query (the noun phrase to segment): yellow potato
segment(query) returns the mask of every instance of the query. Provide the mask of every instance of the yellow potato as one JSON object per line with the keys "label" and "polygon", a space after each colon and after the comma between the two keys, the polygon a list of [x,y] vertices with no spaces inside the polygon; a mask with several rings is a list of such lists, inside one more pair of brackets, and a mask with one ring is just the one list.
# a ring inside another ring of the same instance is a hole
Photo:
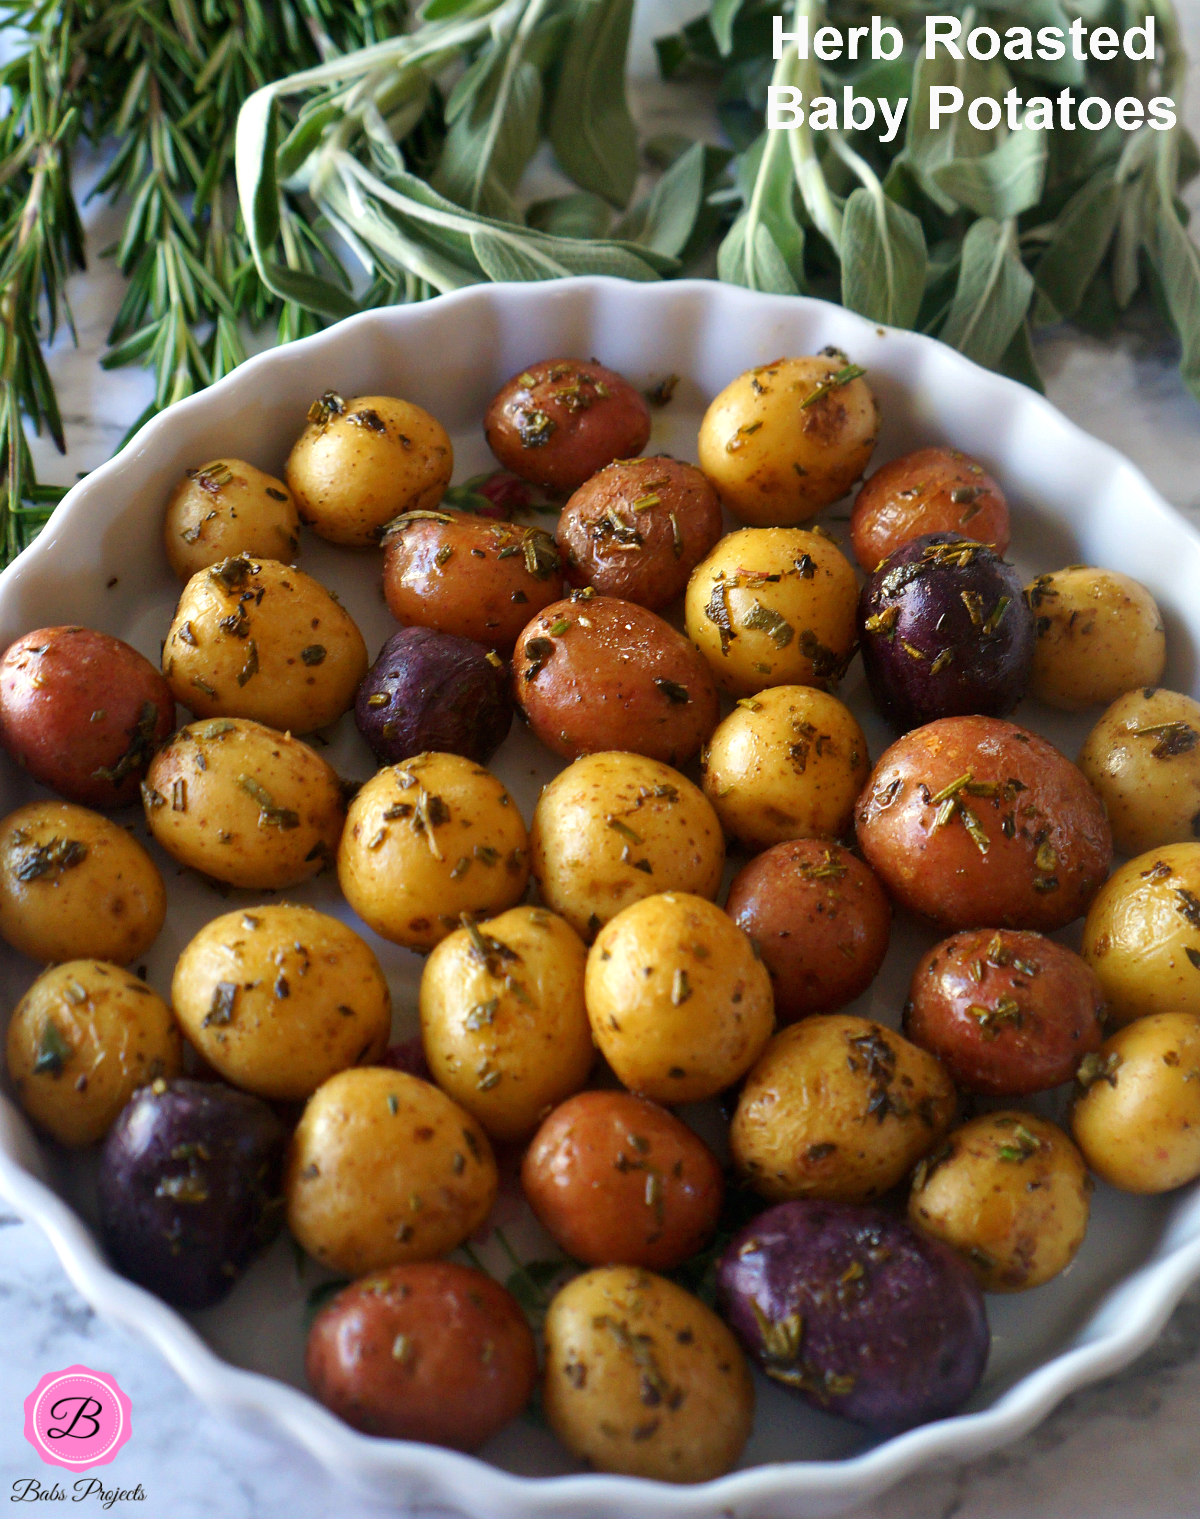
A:
{"label": "yellow potato", "polygon": [[1200,1176],[1200,1015],[1194,1012],[1167,1012],[1140,1018],[1120,1029],[1082,1064],[1071,1119],[1072,1133],[1090,1167],[1112,1186],[1134,1193],[1159,1193],[1184,1185]]}
{"label": "yellow potato", "polygon": [[221,718],[196,722],[178,731],[153,759],[141,791],[148,825],[156,841],[176,860],[218,880],[249,889],[280,889],[308,879],[334,862],[345,814],[339,777],[314,750],[294,738],[245,719]]}
{"label": "yellow potato", "polygon": [[667,1104],[702,1101],[735,1082],[754,1062],[772,1032],[774,1017],[771,982],[748,937],[720,909],[699,896],[670,892],[652,896],[623,909],[600,932],[588,956],[584,994],[595,1041],[619,1079],[628,1089]]}
{"label": "yellow potato", "polygon": [[1165,631],[1156,601],[1142,584],[1119,572],[1087,566],[1074,566],[1037,577],[1026,589],[1026,598],[1034,614],[1037,635],[1030,690],[1039,699],[1062,710],[1077,711],[1094,704],[1107,703],[1133,688],[1154,685],[1161,678],[1165,662]]}
{"label": "yellow potato", "polygon": [[368,664],[366,648],[357,626],[328,590],[303,572],[277,561],[244,557],[229,558],[194,575],[183,591],[164,645],[162,669],[177,699],[199,716],[242,716],[283,731],[310,732],[335,721],[351,704]]}
{"label": "yellow potato", "polygon": [[672,767],[646,756],[607,751],[581,757],[561,772],[544,789],[535,810],[530,835],[532,870],[544,901],[588,941],[624,906],[665,889],[714,898],[720,885],[724,861],[724,842],[716,813],[698,788]]}
{"label": "yellow potato", "polygon": [[485,1222],[497,1192],[497,1169],[488,1139],[478,1122],[432,1084],[401,1072],[375,1066],[344,1071],[326,1081],[311,1097],[293,1137],[285,1181],[288,1226],[298,1243],[325,1266],[355,1276],[404,1262],[433,1259],[457,1247]]}
{"label": "yellow potato", "polygon": [[884,1194],[942,1139],[954,1118],[957,1100],[951,1079],[938,1060],[897,1033],[869,1020],[845,1014],[814,1015],[786,1027],[769,1043],[744,1083],[730,1131],[730,1142],[736,1166],[754,1189],[773,1202],[807,1197],[863,1203]]}
{"label": "yellow potato", "polygon": [[1058,1126],[1025,1111],[987,1113],[954,1130],[940,1147],[917,1166],[908,1206],[910,1222],[947,1243],[967,1260],[983,1291],[1016,1292],[1039,1286],[1061,1272],[1073,1260],[1083,1240],[1089,1219],[1092,1181],[1081,1153]]}
{"label": "yellow potato", "polygon": [[429,949],[459,926],[462,913],[494,914],[514,905],[524,894],[529,872],[527,831],[517,808],[503,784],[486,769],[457,754],[425,753],[379,772],[361,788],[350,807],[338,857],[339,882],[346,899],[363,920],[382,937],[413,949]]}
{"label": "yellow potato", "polygon": [[1181,693],[1150,687],[1127,692],[1108,707],[1087,737],[1078,764],[1105,804],[1117,850],[1132,855],[1165,845],[1200,839],[1200,703]]}
{"label": "yellow potato", "polygon": [[752,1430],[755,1392],[746,1360],[730,1329],[696,1297],[659,1275],[629,1266],[607,1266],[584,1273],[564,1286],[552,1300],[545,1324],[546,1355],[542,1403],[553,1431],[568,1449],[602,1471],[675,1482],[700,1482],[720,1476],[734,1467]]}
{"label": "yellow potato", "polygon": [[36,981],[11,1015],[7,1036],[7,1066],[18,1101],[35,1124],[67,1147],[85,1146],[103,1138],[137,1087],[159,1078],[169,1079],[181,1073],[180,1034],[167,1006],[143,981],[116,965],[93,960],[74,960],[47,970]]}
{"label": "yellow potato", "polygon": [[240,459],[225,456],[185,472],[168,499],[164,525],[165,548],[172,570],[183,581],[210,565],[236,555],[263,556],[292,563],[299,549],[299,518],[294,501],[283,482]]}
{"label": "yellow potato", "polygon": [[522,906],[477,926],[459,929],[441,941],[427,960],[420,986],[421,1030],[426,1057],[436,1083],[477,1119],[493,1139],[509,1142],[528,1138],[551,1108],[584,1086],[596,1057],[584,1001],[585,946],[567,922],[541,908]]}
{"label": "yellow potato", "polygon": [[698,462],[729,508],[745,522],[757,525],[792,525],[806,521],[843,495],[862,477],[874,449],[879,427],[878,405],[860,370],[834,349],[820,355],[779,359],[741,374],[714,399],[703,418],[698,439]]}
{"label": "yellow potato", "polygon": [[127,964],[146,952],[161,930],[166,910],[165,888],[159,871],[141,844],[126,830],[100,814],[66,802],[43,801],[21,807],[0,822],[0,935],[22,953],[46,963],[85,958]]}
{"label": "yellow potato", "polygon": [[306,1099],[326,1078],[351,1066],[376,1061],[387,1046],[391,1015],[389,989],[376,957],[360,936],[340,921],[306,906],[272,904],[228,913],[207,924],[182,951],[172,978],[172,1005],[188,1039],[223,1077],[234,1085],[270,1100]]}
{"label": "yellow potato", "polygon": [[387,396],[363,396],[346,400],[332,391],[324,393],[309,410],[309,422],[290,452],[284,471],[302,520],[321,536],[340,544],[361,548],[378,544],[388,523],[400,513],[435,508],[449,483],[453,472],[453,447],[445,430],[427,411],[407,401]]}
{"label": "yellow potato", "polygon": [[703,790],[715,809],[726,836],[751,853],[797,838],[840,838],[850,830],[855,802],[871,771],[865,736],[851,712],[837,698],[809,686],[775,686],[740,700],[737,707],[717,728],[702,756]]}
{"label": "yellow potato", "polygon": [[686,632],[704,656],[719,684],[733,696],[752,695],[770,685],[793,684],[835,689],[855,648],[858,589],[854,568],[834,543],[820,532],[797,528],[743,529],[725,536],[691,574],[685,600]]}
{"label": "yellow potato", "polygon": [[1086,913],[1081,954],[1098,977],[1107,1003],[1107,1015],[1111,1023],[1123,1024],[1151,1013],[1185,1011],[1200,1014],[1200,843],[1181,843],[1147,851],[1117,870],[1104,885]]}

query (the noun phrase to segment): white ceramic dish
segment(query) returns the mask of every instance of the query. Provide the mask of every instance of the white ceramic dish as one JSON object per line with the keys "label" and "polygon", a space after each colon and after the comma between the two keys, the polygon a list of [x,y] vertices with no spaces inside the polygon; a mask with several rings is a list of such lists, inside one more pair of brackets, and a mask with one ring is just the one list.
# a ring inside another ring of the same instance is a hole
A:
{"label": "white ceramic dish", "polygon": [[[1024,388],[983,371],[934,341],[873,326],[837,307],[695,281],[651,286],[593,279],[534,286],[476,287],[425,305],[364,314],[306,341],[270,352],[146,426],[120,455],[71,490],[36,545],[0,577],[0,646],[33,626],[76,621],[121,635],[155,659],[177,593],[158,540],[165,492],[184,468],[225,452],[277,471],[314,395],[326,390],[400,393],[430,408],[454,437],[458,480],[488,465],[478,423],[487,400],[507,376],[545,355],[594,354],[643,385],[674,371],[684,377],[670,406],[656,415],[651,447],[694,458],[696,426],[707,399],[746,366],[835,343],[868,368],[885,420],[876,462],[921,444],[950,441],[981,457],[1004,484],[1014,508],[1014,556],[1030,572],[1081,559],[1122,568],[1150,586],[1166,615],[1172,654],[1166,683],[1200,695],[1200,537],[1156,495],[1132,466]],[[1089,1237],[1072,1271],[1031,1295],[988,1300],[994,1347],[986,1380],[964,1414],[872,1446],[858,1431],[807,1409],[779,1388],[760,1382],[760,1414],[743,1471],[691,1490],[575,1471],[547,1433],[530,1422],[514,1426],[478,1460],[424,1446],[368,1439],[338,1422],[302,1390],[303,1300],[320,1273],[301,1274],[285,1241],[252,1269],[223,1307],[186,1318],[111,1272],[90,1233],[90,1158],[65,1156],[37,1140],[7,1096],[0,1104],[0,1194],[48,1233],[73,1281],[98,1310],[147,1337],[197,1392],[225,1415],[282,1429],[341,1476],[397,1503],[434,1505],[489,1519],[673,1519],[699,1515],[818,1516],[859,1503],[921,1465],[968,1459],[1021,1435],[1071,1390],[1121,1368],[1152,1341],[1186,1286],[1200,1275],[1200,1186],[1154,1201],[1098,1190]],[[303,565],[341,594],[375,652],[393,625],[380,600],[376,560],[306,540]],[[197,926],[251,896],[235,892],[229,904],[163,859],[172,905],[168,927],[148,958],[150,981],[165,989],[175,956]],[[915,952],[930,935],[902,923],[882,975],[859,1009],[895,1024]],[[526,814],[555,763],[518,731],[495,761]],[[372,939],[386,964],[402,1029],[412,1027],[419,960]],[[327,754],[348,775],[370,773],[370,756],[345,718]],[[1085,726],[1033,709],[1017,714],[1073,754]],[[0,992],[11,1007],[35,976],[32,964],[6,950],[0,953]],[[1,766],[0,805],[5,811],[37,790],[6,762]],[[350,915],[328,879],[289,894]],[[857,666],[841,693],[863,713]],[[867,723],[874,755],[890,735]]]}

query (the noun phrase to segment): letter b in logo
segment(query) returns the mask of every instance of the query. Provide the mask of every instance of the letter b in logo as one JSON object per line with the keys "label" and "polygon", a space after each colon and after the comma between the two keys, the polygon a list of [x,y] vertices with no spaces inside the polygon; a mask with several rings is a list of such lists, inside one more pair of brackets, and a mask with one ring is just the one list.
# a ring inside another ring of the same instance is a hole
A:
{"label": "letter b in logo", "polygon": [[44,1376],[25,1402],[25,1435],[44,1461],[76,1472],[111,1462],[131,1434],[131,1404],[112,1376],[78,1365]]}
{"label": "letter b in logo", "polygon": [[102,1414],[104,1405],[93,1397],[85,1395],[58,1399],[50,1408],[51,1418],[57,1420],[70,1419],[64,1427],[55,1428],[52,1424],[47,1426],[46,1435],[54,1441],[67,1438],[86,1439],[95,1437],[101,1431],[98,1416]]}

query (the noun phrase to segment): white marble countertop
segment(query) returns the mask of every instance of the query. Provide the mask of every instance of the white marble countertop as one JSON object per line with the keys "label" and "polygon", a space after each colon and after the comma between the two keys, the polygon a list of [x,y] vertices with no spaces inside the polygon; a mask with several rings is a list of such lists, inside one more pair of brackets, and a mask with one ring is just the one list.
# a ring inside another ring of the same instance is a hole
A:
{"label": "white marble countertop", "polygon": [[[207,1411],[151,1349],[97,1317],[71,1286],[41,1232],[14,1217],[0,1215],[0,1495],[11,1495],[13,1482],[33,1475],[49,1486],[56,1470],[40,1464],[22,1437],[22,1401],[44,1372],[79,1362],[113,1373],[133,1401],[134,1437],[110,1466],[98,1470],[106,1485],[141,1489],[145,1501],[116,1501],[108,1512],[143,1519],[335,1519],[402,1514],[352,1493],[298,1450],[246,1432]],[[1072,1396],[1034,1433],[1001,1452],[962,1467],[917,1475],[851,1515],[856,1519],[1196,1519],[1200,1514],[1200,1291],[1199,1287],[1186,1296],[1158,1343],[1124,1374]],[[1132,328],[1106,344],[1067,330],[1052,333],[1038,348],[1051,398],[1070,418],[1127,453],[1166,497],[1200,525],[1200,405],[1184,391],[1176,371],[1173,344],[1159,332]],[[96,361],[124,282],[97,252],[112,238],[112,215],[95,205],[88,213],[91,268],[70,284],[80,347],[59,343],[51,359],[71,447],[65,461],[41,444],[36,453],[47,478],[66,480],[106,459],[150,396],[146,376],[137,371],[101,372]],[[653,85],[639,91],[640,111],[648,126],[690,128]],[[1178,0],[1195,54],[1200,58],[1200,0]],[[1195,131],[1200,125],[1200,70],[1186,114]],[[649,30],[642,15],[637,54],[645,60]],[[695,10],[693,0],[667,0],[677,12]]]}

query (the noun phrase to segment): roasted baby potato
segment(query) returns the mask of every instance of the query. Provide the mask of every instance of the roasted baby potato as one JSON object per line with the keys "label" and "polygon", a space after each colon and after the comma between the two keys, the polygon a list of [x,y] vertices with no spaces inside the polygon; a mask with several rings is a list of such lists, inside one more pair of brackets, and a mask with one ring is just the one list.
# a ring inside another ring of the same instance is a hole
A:
{"label": "roasted baby potato", "polygon": [[225,560],[195,574],[184,588],[163,648],[163,671],[177,699],[199,717],[232,716],[248,718],[282,731],[307,733],[331,723],[350,707],[368,663],[364,641],[355,623],[326,588],[301,571],[278,561],[242,557]]}
{"label": "roasted baby potato", "polygon": [[1105,804],[1117,850],[1130,856],[1161,846],[1200,839],[1200,704],[1187,695],[1149,686],[1125,693],[1106,709],[1086,739],[1078,764]]}
{"label": "roasted baby potato", "polygon": [[353,548],[377,545],[388,523],[403,512],[435,508],[453,476],[453,447],[445,430],[427,411],[408,401],[388,396],[363,396],[347,400],[328,390],[309,409],[308,424],[291,450],[285,466],[286,479],[302,520],[324,538]]}
{"label": "roasted baby potato", "polygon": [[850,532],[856,560],[865,572],[871,575],[884,560],[917,537],[928,533],[955,532],[990,545],[1001,556],[1007,551],[1010,534],[1008,506],[999,485],[980,463],[955,448],[929,447],[893,459],[876,470],[859,489],[851,515]]}
{"label": "roasted baby potato", "polygon": [[364,921],[382,937],[413,949],[428,950],[459,926],[462,913],[492,915],[515,905],[523,896],[529,873],[528,833],[519,812],[503,784],[487,770],[456,754],[426,753],[379,772],[361,788],[351,805],[338,854],[338,879],[345,898]]}
{"label": "roasted baby potato", "polygon": [[7,1065],[17,1099],[34,1124],[65,1146],[81,1148],[103,1137],[138,1086],[179,1074],[181,1057],[179,1031],[166,1004],[145,983],[119,966],[92,960],[73,960],[47,970],[37,979],[11,1015],[7,1036]]}
{"label": "roasted baby potato", "polygon": [[1166,658],[1165,631],[1159,610],[1148,590],[1130,577],[1115,571],[1087,566],[1071,566],[1063,570],[1039,576],[1026,588],[1025,597],[1035,617],[1036,641],[1031,680],[1031,693],[1046,704],[1068,711],[1078,711],[1092,705],[1108,703],[1136,687],[1154,686],[1161,678]]}
{"label": "roasted baby potato", "polygon": [[788,526],[804,522],[844,495],[863,474],[874,449],[879,427],[878,407],[860,369],[835,349],[815,356],[779,359],[741,374],[712,401],[702,421],[698,442],[698,463],[720,493],[723,503],[743,521],[758,526]]}
{"label": "roasted baby potato", "polygon": [[185,582],[202,569],[232,557],[246,556],[293,562],[299,550],[299,518],[294,501],[283,482],[239,458],[219,458],[185,472],[168,499],[164,525],[164,542],[170,566],[179,579]]}
{"label": "roasted baby potato", "polygon": [[22,953],[45,963],[88,958],[126,964],[143,955],[157,937],[166,915],[166,893],[159,871],[141,844],[127,831],[101,815],[68,803],[48,801],[21,806],[0,823],[0,935]]}
{"label": "roasted baby potato", "polygon": [[713,899],[718,891],[724,863],[724,842],[717,816],[699,788],[673,768],[646,756],[617,752],[603,752],[582,757],[560,772],[544,789],[535,810],[530,835],[532,870],[543,900],[589,942],[606,922],[630,903],[664,890],[677,890]]}
{"label": "roasted baby potato", "polygon": [[149,831],[170,856],[212,878],[249,889],[277,889],[298,884],[333,864],[346,813],[338,775],[315,751],[299,741],[248,719],[219,718],[199,721],[179,730],[155,757],[141,791]]}

